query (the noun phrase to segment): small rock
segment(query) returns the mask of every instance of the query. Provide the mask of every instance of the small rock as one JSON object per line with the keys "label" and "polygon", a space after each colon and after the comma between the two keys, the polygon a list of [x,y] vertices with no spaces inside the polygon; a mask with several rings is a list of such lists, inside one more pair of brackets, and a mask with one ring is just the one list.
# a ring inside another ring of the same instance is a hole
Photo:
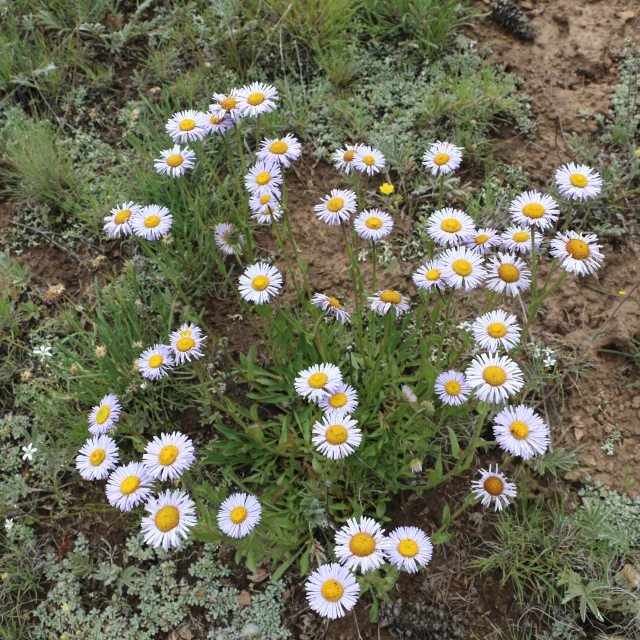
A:
{"label": "small rock", "polygon": [[576,427],[574,430],[575,437],[577,441],[581,440],[584,436],[584,430],[580,428]]}
{"label": "small rock", "polygon": [[636,15],[636,12],[632,11],[623,11],[618,13],[618,17],[625,23],[629,21],[634,19]]}
{"label": "small rock", "polygon": [[240,606],[251,606],[252,602],[251,594],[248,591],[244,590],[238,595],[237,601]]}
{"label": "small rock", "polygon": [[640,409],[640,395],[636,395],[632,400],[632,405],[634,409]]}
{"label": "small rock", "polygon": [[571,471],[567,473],[563,476],[566,481],[573,482],[577,481],[581,478],[581,474],[582,475],[580,471],[574,470],[576,471]]}
{"label": "small rock", "polygon": [[621,580],[622,580],[628,584],[630,588],[634,589],[640,586],[640,573],[630,564],[626,564],[623,568],[618,574]]}

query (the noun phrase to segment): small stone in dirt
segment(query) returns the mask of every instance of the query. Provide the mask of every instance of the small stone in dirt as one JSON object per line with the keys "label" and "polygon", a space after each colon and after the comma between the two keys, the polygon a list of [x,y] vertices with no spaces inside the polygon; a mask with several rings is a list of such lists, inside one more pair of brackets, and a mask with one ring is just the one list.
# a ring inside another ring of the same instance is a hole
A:
{"label": "small stone in dirt", "polygon": [[509,0],[498,0],[492,7],[492,13],[491,17],[500,25],[515,36],[525,40],[534,40],[534,28],[523,12],[514,4]]}
{"label": "small stone in dirt", "polygon": [[632,400],[632,404],[634,409],[636,409],[640,408],[640,395],[636,395]]}
{"label": "small stone in dirt", "polygon": [[249,592],[245,590],[242,590],[238,596],[237,601],[240,606],[251,606],[252,602],[252,600],[251,596]]}

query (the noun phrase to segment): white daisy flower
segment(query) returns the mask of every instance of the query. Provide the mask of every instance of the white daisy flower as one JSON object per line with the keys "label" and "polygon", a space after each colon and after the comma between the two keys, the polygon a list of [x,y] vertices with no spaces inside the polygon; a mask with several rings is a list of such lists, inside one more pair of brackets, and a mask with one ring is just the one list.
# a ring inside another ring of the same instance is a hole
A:
{"label": "white daisy flower", "polygon": [[390,235],[394,225],[392,217],[389,214],[378,209],[369,209],[361,212],[354,220],[354,226],[359,237],[365,240],[377,241]]}
{"label": "white daisy flower", "polygon": [[[500,237],[503,248],[510,252],[519,252],[523,254],[531,252],[532,246],[532,235],[530,231],[521,227],[510,227],[502,233]],[[542,234],[536,234],[535,241],[536,250],[539,250],[542,240]]]}
{"label": "white daisy flower", "polygon": [[276,222],[283,216],[283,211],[280,205],[276,203],[274,203],[263,208],[262,212],[258,213],[253,213],[251,217],[258,222],[258,224],[265,225],[263,224],[270,225],[274,222]]}
{"label": "white daisy flower", "polygon": [[252,195],[249,199],[249,208],[254,213],[261,214],[270,208],[278,207],[279,208],[281,200],[281,191],[275,187],[271,192],[268,193]]}
{"label": "white daisy flower", "polygon": [[594,274],[600,267],[605,256],[600,252],[601,245],[597,244],[598,237],[594,234],[585,234],[571,231],[564,233],[558,233],[551,243],[550,254],[560,261],[560,266],[567,271],[582,275]]}
{"label": "white daisy flower", "polygon": [[332,156],[332,160],[336,169],[345,173],[348,174],[352,172],[354,158],[359,145],[347,145],[343,149],[339,149],[334,152]]}
{"label": "white daisy flower", "polygon": [[523,374],[517,364],[507,356],[498,356],[494,354],[482,354],[475,358],[465,372],[468,384],[475,389],[476,396],[483,401],[496,404],[504,402],[511,396],[520,391],[524,385]]}
{"label": "white daisy flower", "polygon": [[409,311],[410,306],[408,300],[398,292],[393,290],[380,290],[373,296],[367,297],[372,310],[376,311],[380,315],[386,315],[392,309],[396,309],[396,316],[399,317]]}
{"label": "white daisy flower", "polygon": [[596,197],[600,194],[602,186],[602,180],[599,173],[586,165],[582,165],[570,163],[559,168],[556,172],[555,177],[555,181],[561,195],[566,198],[572,200],[585,200]]}
{"label": "white daisy flower", "polygon": [[320,615],[331,620],[344,617],[347,611],[351,611],[357,602],[360,591],[360,587],[355,578],[348,570],[336,563],[322,565],[310,575],[305,585],[307,600],[311,609]]}
{"label": "white daisy flower", "polygon": [[457,289],[464,288],[467,292],[479,286],[487,278],[487,273],[484,264],[483,256],[475,251],[462,247],[456,247],[446,250],[440,257],[440,263],[442,266],[442,277],[447,284]]}
{"label": "white daisy flower", "polygon": [[155,547],[162,546],[165,551],[180,545],[182,539],[186,539],[190,530],[197,522],[195,515],[195,505],[187,493],[178,490],[174,491],[167,490],[156,497],[152,496],[145,505],[145,509],[150,515],[142,517],[141,526],[145,542]]}
{"label": "white daisy flower", "polygon": [[332,189],[329,195],[324,196],[322,202],[314,207],[317,218],[331,226],[337,226],[343,221],[349,220],[351,214],[355,213],[357,209],[357,203],[355,191],[347,190]]}
{"label": "white daisy flower", "polygon": [[317,403],[324,413],[338,410],[345,414],[350,415],[354,413],[358,405],[358,398],[356,390],[352,386],[342,382],[332,394],[322,396]]}
{"label": "white daisy flower", "polygon": [[133,215],[138,213],[142,210],[142,206],[131,201],[132,202],[126,202],[111,209],[109,216],[104,217],[104,230],[110,237],[114,238],[120,235],[128,235],[132,232],[130,219]]}
{"label": "white daisy flower", "polygon": [[270,113],[277,108],[278,92],[274,86],[259,82],[255,82],[241,88],[238,93],[238,105],[241,112],[244,117],[257,117],[262,114]]}
{"label": "white daisy flower", "polygon": [[513,456],[520,456],[526,461],[539,454],[544,454],[548,447],[550,440],[548,427],[539,415],[530,408],[524,405],[520,405],[516,407],[506,406],[494,419],[494,437],[502,449]]}
{"label": "white daisy flower", "polygon": [[269,264],[260,262],[250,266],[246,270],[239,278],[239,292],[245,300],[258,304],[269,303],[272,297],[279,293],[282,286],[282,278],[281,274],[277,268]]}
{"label": "white daisy flower", "polygon": [[341,564],[352,570],[360,569],[363,574],[367,571],[378,569],[385,561],[384,555],[389,543],[384,536],[384,531],[377,522],[370,518],[362,516],[359,523],[355,518],[348,519],[346,524],[336,533],[334,551]]}
{"label": "white daisy flower", "polygon": [[468,383],[464,374],[453,370],[449,370],[438,375],[436,379],[434,388],[435,392],[444,404],[460,406],[467,401],[472,392],[472,388]]}
{"label": "white daisy flower", "polygon": [[380,172],[384,168],[386,163],[384,155],[380,151],[369,146],[360,145],[356,148],[354,157],[352,163],[353,169],[365,173],[370,176]]}
{"label": "white daisy flower", "polygon": [[162,174],[166,174],[171,177],[178,178],[182,176],[186,170],[194,168],[196,154],[187,147],[181,149],[180,145],[175,145],[172,149],[160,151],[161,158],[154,160],[154,165],[158,173]]}
{"label": "white daisy flower", "polygon": [[269,161],[259,161],[248,171],[245,177],[245,185],[248,191],[253,195],[261,195],[269,193],[273,194],[275,189],[279,192],[280,185],[282,184],[282,176],[279,164]]}
{"label": "white daisy flower", "polygon": [[517,488],[515,484],[508,481],[504,475],[498,472],[498,465],[493,473],[491,464],[488,470],[480,470],[481,478],[471,483],[472,491],[477,499],[481,499],[481,504],[486,507],[490,506],[493,502],[496,511],[500,510],[510,504],[510,499],[517,495]]}
{"label": "white daisy flower", "polygon": [[115,425],[119,418],[122,408],[116,396],[112,394],[108,394],[102,398],[99,404],[93,407],[88,417],[89,423],[89,432],[93,435],[97,436],[106,433],[115,427]]}
{"label": "white daisy flower", "polygon": [[123,511],[129,511],[145,500],[151,494],[152,490],[153,480],[144,464],[137,462],[131,462],[131,463],[118,467],[111,473],[106,485],[106,495],[111,506],[116,507]]}
{"label": "white daisy flower", "polygon": [[360,445],[362,438],[361,430],[357,426],[357,420],[352,419],[349,415],[338,409],[329,411],[323,416],[322,422],[316,421],[313,426],[313,433],[312,442],[321,454],[330,459],[339,459],[347,457]]}
{"label": "white daisy flower", "polygon": [[487,267],[487,289],[501,293],[507,293],[508,295],[515,296],[529,287],[531,280],[531,272],[526,267],[526,263],[521,259],[512,254],[504,254],[499,251],[498,256],[491,256],[490,261]]}
{"label": "white daisy flower", "polygon": [[79,472],[82,478],[86,480],[100,480],[105,478],[109,475],[109,471],[116,466],[119,461],[119,450],[114,440],[106,435],[101,435],[87,440],[80,449],[76,461],[76,468]]}
{"label": "white daisy flower", "polygon": [[412,404],[417,402],[417,397],[413,390],[407,385],[401,385],[401,399],[407,403]]}
{"label": "white daisy flower", "polygon": [[475,235],[475,226],[473,220],[467,214],[460,210],[446,207],[433,213],[427,220],[427,232],[432,239],[437,243],[444,246],[450,245],[455,246],[470,241]]}
{"label": "white daisy flower", "polygon": [[247,536],[255,527],[259,522],[261,518],[262,508],[258,500],[252,495],[244,493],[237,493],[228,497],[221,505],[217,515],[218,524],[221,530],[230,537],[237,538],[241,538]]}
{"label": "white daisy flower", "polygon": [[322,363],[308,368],[299,372],[294,382],[295,390],[301,397],[306,398],[310,401],[319,401],[322,397],[334,394],[340,387],[342,383],[342,376],[338,367],[332,364],[326,363]]}
{"label": "white daisy flower", "polygon": [[205,136],[207,132],[207,121],[206,114],[193,110],[187,110],[181,112],[175,113],[168,121],[165,128],[167,132],[176,143],[184,143],[202,140]]}
{"label": "white daisy flower", "polygon": [[387,553],[389,563],[401,570],[402,568],[406,569],[408,573],[413,573],[417,572],[419,568],[424,567],[430,562],[433,552],[433,546],[429,537],[420,529],[416,527],[405,527],[403,526],[391,531],[388,536],[389,543]]}
{"label": "white daisy flower", "polygon": [[221,251],[228,255],[232,255],[237,254],[245,243],[244,235],[238,232],[231,223],[221,223],[216,226],[215,231],[215,240],[216,244]]}
{"label": "white daisy flower", "polygon": [[228,116],[234,123],[242,117],[242,116],[239,106],[239,90],[234,88],[228,93],[214,93],[212,97],[213,103],[209,105],[209,110],[214,113]]}
{"label": "white daisy flower", "polygon": [[143,377],[153,380],[163,378],[175,366],[175,361],[170,347],[161,344],[157,344],[141,353],[137,361],[138,369]]}
{"label": "white daisy flower", "polygon": [[170,434],[163,433],[147,444],[143,458],[143,463],[147,468],[152,478],[164,481],[179,478],[191,465],[195,459],[193,442],[189,438],[180,432],[174,432]]}
{"label": "white daisy flower", "polygon": [[532,190],[523,193],[516,198],[511,202],[509,211],[514,222],[524,228],[536,226],[543,230],[553,225],[559,216],[559,211],[557,203],[551,196]]}
{"label": "white daisy flower", "polygon": [[343,324],[349,319],[350,315],[346,310],[344,310],[340,302],[337,298],[329,296],[319,293],[315,293],[311,300],[312,304],[319,307],[324,311],[334,316],[337,320]]}
{"label": "white daisy flower", "polygon": [[279,139],[266,139],[261,142],[260,149],[256,156],[261,160],[281,163],[283,166],[288,168],[292,162],[298,159],[301,153],[301,144],[293,134],[289,134]]}
{"label": "white daisy flower", "polygon": [[486,255],[492,248],[500,245],[501,241],[500,237],[497,231],[487,228],[481,228],[474,232],[474,235],[465,243],[466,247],[475,251],[482,255]]}
{"label": "white daisy flower", "polygon": [[168,233],[172,225],[173,219],[168,208],[153,204],[145,206],[139,213],[132,215],[131,222],[132,230],[134,234],[147,240],[155,240]]}
{"label": "white daisy flower", "polygon": [[206,133],[210,135],[218,133],[222,134],[226,131],[234,126],[234,120],[224,111],[217,109],[215,110],[210,110],[205,116]]}
{"label": "white daisy flower", "polygon": [[202,358],[205,354],[200,350],[206,338],[198,326],[192,323],[185,323],[169,335],[170,343],[175,359],[177,366],[185,362]]}
{"label": "white daisy flower", "polygon": [[430,170],[433,176],[444,175],[449,173],[459,167],[462,161],[462,152],[464,148],[458,147],[447,142],[442,142],[438,141],[429,148],[423,155],[423,164],[426,169]]}
{"label": "white daisy flower", "polygon": [[442,265],[440,259],[429,261],[422,266],[414,273],[412,277],[416,287],[428,290],[434,288],[442,290],[446,289],[446,284],[442,277]]}
{"label": "white daisy flower", "polygon": [[508,351],[519,343],[521,330],[517,324],[517,319],[515,315],[510,315],[502,310],[497,310],[487,313],[479,317],[474,321],[472,330],[474,339],[478,346],[489,352],[493,352],[498,351],[501,347]]}

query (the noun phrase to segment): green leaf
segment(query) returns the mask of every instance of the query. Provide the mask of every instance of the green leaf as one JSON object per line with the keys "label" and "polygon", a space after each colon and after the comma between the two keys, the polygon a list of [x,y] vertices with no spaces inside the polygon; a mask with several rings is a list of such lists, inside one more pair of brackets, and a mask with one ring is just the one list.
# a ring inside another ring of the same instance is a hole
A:
{"label": "green leaf", "polygon": [[453,538],[453,534],[446,531],[441,532],[437,532],[432,536],[431,540],[433,545],[443,544],[447,542]]}
{"label": "green leaf", "polygon": [[[277,569],[273,572],[271,577],[272,581],[276,581],[280,579],[285,572],[291,565],[293,563],[300,553],[300,551],[290,555],[283,563],[279,565]],[[308,550],[310,553],[310,546]],[[307,557],[307,564],[308,562],[308,555]]]}
{"label": "green leaf", "polygon": [[448,426],[447,428],[449,433],[449,437],[453,456],[457,458],[460,450],[459,444],[455,433],[452,428]]}

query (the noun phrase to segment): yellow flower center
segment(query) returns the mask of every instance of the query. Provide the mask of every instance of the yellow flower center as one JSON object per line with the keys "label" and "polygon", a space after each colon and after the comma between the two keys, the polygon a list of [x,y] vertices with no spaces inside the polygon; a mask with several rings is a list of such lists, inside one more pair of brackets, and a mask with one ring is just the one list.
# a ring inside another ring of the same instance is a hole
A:
{"label": "yellow flower center", "polygon": [[484,369],[483,374],[483,378],[486,383],[494,387],[500,386],[505,383],[507,377],[505,371],[501,367],[497,366],[489,366]]}
{"label": "yellow flower center", "polygon": [[157,354],[154,354],[149,358],[148,363],[149,367],[155,369],[159,367],[163,364],[163,357]]}
{"label": "yellow flower center", "polygon": [[260,92],[256,92],[249,95],[247,99],[248,103],[253,106],[257,106],[263,103],[266,98],[264,94]]}
{"label": "yellow flower center", "polygon": [[338,299],[329,296],[327,300],[332,307],[337,309],[341,309],[341,305]]}
{"label": "yellow flower center", "polygon": [[537,203],[529,203],[524,206],[522,210],[523,215],[529,218],[534,219],[538,219],[544,216],[545,212],[544,208],[541,204]]}
{"label": "yellow flower center", "polygon": [[321,587],[321,591],[322,597],[326,600],[330,602],[338,602],[344,593],[344,589],[340,583],[335,580],[331,579],[324,582]]}
{"label": "yellow flower center", "polygon": [[487,242],[490,238],[490,236],[486,234],[480,234],[476,236],[475,241],[476,245],[481,245]]}
{"label": "yellow flower center", "polygon": [[187,119],[183,119],[179,124],[179,127],[181,131],[190,131],[194,129],[196,125],[196,124],[195,120],[189,118],[185,118]]}
{"label": "yellow flower center", "polygon": [[589,246],[584,241],[577,239],[572,239],[567,242],[566,246],[566,250],[574,259],[579,260],[583,260],[589,257],[590,253]]}
{"label": "yellow flower center", "polygon": [[518,440],[525,440],[529,433],[529,429],[527,425],[523,422],[516,420],[510,426],[510,431],[514,438]]}
{"label": "yellow flower center", "polygon": [[344,393],[338,392],[332,395],[328,401],[330,406],[334,408],[341,408],[346,404],[348,400],[347,396]]}
{"label": "yellow flower center", "polygon": [[450,161],[450,157],[448,154],[444,153],[439,153],[434,157],[433,161],[437,166],[441,166],[445,164]]}
{"label": "yellow flower center", "polygon": [[347,430],[343,426],[339,425],[331,425],[327,430],[325,435],[327,442],[333,445],[339,445],[343,443],[347,440],[348,436]]}
{"label": "yellow flower center", "polygon": [[255,180],[257,184],[262,186],[267,184],[271,179],[271,177],[270,173],[266,172],[261,172],[256,175]]}
{"label": "yellow flower center", "polygon": [[111,412],[111,408],[107,405],[103,405],[96,414],[95,421],[98,424],[104,424],[109,417]]}
{"label": "yellow flower center", "polygon": [[262,291],[266,289],[269,285],[269,278],[263,275],[259,275],[254,277],[251,284],[252,288],[257,291]]}
{"label": "yellow flower center", "polygon": [[316,389],[320,389],[324,387],[328,381],[328,375],[322,372],[318,372],[311,375],[308,379],[308,383],[311,388]]}
{"label": "yellow flower center", "polygon": [[264,205],[269,203],[271,199],[271,195],[269,194],[265,194],[260,197],[259,201],[261,205]]}
{"label": "yellow flower center", "polygon": [[327,203],[327,209],[332,212],[336,212],[342,209],[344,205],[344,201],[341,197],[336,197],[330,199]]}
{"label": "yellow flower center", "polygon": [[463,277],[469,276],[471,273],[473,268],[470,262],[466,260],[462,259],[458,259],[453,262],[452,267],[455,273]]}
{"label": "yellow flower center", "polygon": [[120,225],[127,221],[131,217],[132,213],[129,209],[124,209],[115,214],[114,220],[115,224]]}
{"label": "yellow flower center", "polygon": [[447,233],[451,233],[458,232],[462,227],[460,221],[454,218],[448,218],[443,220],[441,224],[441,229]]}
{"label": "yellow flower center", "polygon": [[168,157],[166,161],[167,165],[168,165],[173,168],[179,167],[184,161],[184,159],[182,155],[178,154],[173,154]]}
{"label": "yellow flower center", "polygon": [[214,114],[213,113],[210,117],[210,124],[214,125],[218,125],[222,123],[225,119],[225,115],[224,114],[220,116],[219,117]]}
{"label": "yellow flower center", "polygon": [[353,554],[359,557],[365,557],[370,555],[375,551],[376,545],[374,538],[370,534],[361,532],[353,536],[349,544],[349,548]]}
{"label": "yellow flower center", "polygon": [[577,173],[570,175],[570,181],[573,186],[578,188],[582,188],[587,187],[588,181],[585,175]]}
{"label": "yellow flower center", "polygon": [[181,352],[186,352],[194,348],[196,344],[195,340],[190,337],[181,337],[176,343],[176,348]]}
{"label": "yellow flower center", "polygon": [[370,155],[365,155],[362,160],[368,166],[373,166],[375,163],[375,159],[374,157]]}
{"label": "yellow flower center", "polygon": [[169,504],[168,506],[163,507],[156,513],[155,522],[156,527],[162,532],[168,532],[178,526],[180,519],[180,514],[178,508]]}
{"label": "yellow flower center", "polygon": [[120,486],[121,493],[125,495],[129,495],[136,491],[140,485],[140,478],[136,476],[129,476],[123,480]]}
{"label": "yellow flower center", "polygon": [[394,291],[390,290],[386,290],[380,294],[379,298],[382,302],[389,303],[396,305],[400,304],[402,300],[402,296],[398,293]]}
{"label": "yellow flower center", "polygon": [[89,459],[92,466],[99,466],[104,460],[106,456],[106,452],[102,449],[95,449],[91,454]]}
{"label": "yellow flower center", "polygon": [[152,215],[145,218],[144,223],[145,227],[150,228],[154,228],[158,226],[161,220],[159,216],[155,215]]}
{"label": "yellow flower center", "polygon": [[520,232],[515,233],[512,238],[515,242],[527,242],[530,238],[530,234],[524,231],[520,231]]}
{"label": "yellow flower center", "polygon": [[158,455],[158,460],[161,465],[168,466],[174,463],[180,453],[177,447],[173,445],[165,445],[160,451]]}
{"label": "yellow flower center", "polygon": [[231,511],[229,516],[232,522],[237,525],[245,521],[248,515],[247,509],[243,506],[237,506]]}
{"label": "yellow flower center", "polygon": [[514,283],[518,281],[520,277],[520,274],[518,268],[511,264],[502,264],[498,269],[498,274],[501,279],[505,282],[510,283]]}
{"label": "yellow flower center", "polygon": [[355,154],[355,150],[349,150],[344,153],[343,158],[344,161],[349,162],[353,161]]}
{"label": "yellow flower center", "polygon": [[225,111],[229,111],[235,108],[237,104],[237,99],[233,97],[229,96],[219,103],[220,107]]}
{"label": "yellow flower center", "polygon": [[411,539],[402,539],[398,544],[397,549],[400,554],[404,557],[410,558],[416,556],[419,550],[417,543]]}
{"label": "yellow flower center", "polygon": [[382,220],[376,217],[371,217],[366,220],[365,224],[368,228],[376,230],[381,228],[383,223],[382,224]]}
{"label": "yellow flower center", "polygon": [[425,278],[430,281],[437,281],[440,277],[440,271],[437,269],[431,269],[425,274]]}
{"label": "yellow flower center", "polygon": [[502,494],[504,489],[504,485],[503,481],[499,478],[495,476],[490,476],[484,481],[483,486],[484,490],[490,495],[494,497],[498,497]]}
{"label": "yellow flower center", "polygon": [[507,332],[507,329],[505,325],[501,323],[490,323],[487,329],[488,334],[493,338],[501,338],[505,336]]}
{"label": "yellow flower center", "polygon": [[453,396],[458,396],[461,391],[461,384],[454,380],[448,380],[444,385],[444,389],[447,394]]}
{"label": "yellow flower center", "polygon": [[276,141],[270,145],[269,149],[271,153],[278,154],[284,154],[288,149],[288,145],[283,141]]}

